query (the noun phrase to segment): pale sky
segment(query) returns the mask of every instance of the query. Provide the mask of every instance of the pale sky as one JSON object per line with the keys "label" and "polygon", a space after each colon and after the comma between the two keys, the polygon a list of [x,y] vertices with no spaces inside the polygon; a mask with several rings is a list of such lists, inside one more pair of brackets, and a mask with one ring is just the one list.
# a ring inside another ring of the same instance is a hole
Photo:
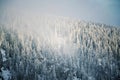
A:
{"label": "pale sky", "polygon": [[106,23],[104,24],[119,26],[120,28],[120,0],[0,0],[0,7],[2,6],[1,10],[4,9],[2,10],[6,9],[6,7],[9,9],[15,8],[16,10],[24,12],[24,11],[29,13],[30,12],[34,12],[38,13],[47,14],[58,16],[61,16],[74,18],[86,21],[88,21],[100,23]]}

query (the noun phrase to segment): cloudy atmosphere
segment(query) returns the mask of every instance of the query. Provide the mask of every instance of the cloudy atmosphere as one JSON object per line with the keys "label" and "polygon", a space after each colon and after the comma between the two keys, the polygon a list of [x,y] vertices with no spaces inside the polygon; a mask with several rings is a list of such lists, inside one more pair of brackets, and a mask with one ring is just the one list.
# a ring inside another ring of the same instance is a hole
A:
{"label": "cloudy atmosphere", "polygon": [[120,21],[120,0],[0,0],[0,80],[120,80]]}
{"label": "cloudy atmosphere", "polygon": [[95,22],[100,23],[104,23],[109,25],[120,26],[120,0],[1,0],[0,5],[1,6],[2,6],[5,11],[6,8],[10,8],[8,9],[12,11],[15,9],[15,11],[20,11],[27,12],[28,14],[32,12],[37,13],[50,15],[61,16],[74,18],[87,21]]}

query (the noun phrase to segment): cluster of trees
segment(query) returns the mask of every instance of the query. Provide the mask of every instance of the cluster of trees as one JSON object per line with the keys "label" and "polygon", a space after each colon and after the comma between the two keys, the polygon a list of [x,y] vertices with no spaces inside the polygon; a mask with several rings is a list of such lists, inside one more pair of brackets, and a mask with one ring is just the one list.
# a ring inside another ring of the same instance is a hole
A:
{"label": "cluster of trees", "polygon": [[[2,60],[1,53],[0,51],[0,69],[3,67],[8,69],[12,75],[10,80],[116,80],[120,79],[120,28],[108,27],[105,25],[89,23],[75,22],[77,23],[73,23],[73,27],[71,29],[73,30],[68,31],[68,37],[67,37],[70,41],[72,47],[68,49],[71,54],[65,54],[65,51],[61,48],[61,49],[57,51],[52,48],[56,46],[51,47],[49,44],[43,43],[42,44],[32,35],[21,34],[13,29],[1,26],[0,27],[0,49],[6,50],[5,51],[7,61],[3,62]],[[66,48],[64,47],[69,47],[69,44],[68,46],[63,45],[60,47]],[[77,46],[73,50],[75,51],[70,52],[72,50],[69,50],[75,47],[73,46]],[[1,69],[0,73],[2,73]],[[0,77],[2,77],[1,74]]]}

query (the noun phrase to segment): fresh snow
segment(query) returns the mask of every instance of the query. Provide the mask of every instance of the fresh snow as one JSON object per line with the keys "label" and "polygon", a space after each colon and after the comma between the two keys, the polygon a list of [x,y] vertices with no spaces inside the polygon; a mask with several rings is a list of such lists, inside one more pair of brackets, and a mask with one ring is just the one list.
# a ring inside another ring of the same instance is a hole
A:
{"label": "fresh snow", "polygon": [[4,69],[2,66],[1,70],[2,72],[2,76],[4,80],[10,80],[11,78],[11,74],[9,70],[8,69]]}
{"label": "fresh snow", "polygon": [[[5,34],[3,35],[0,34],[0,38],[4,38],[3,39],[0,43],[2,43],[0,47],[1,49],[0,50],[1,54],[0,55],[1,59],[0,59],[3,65],[1,69],[2,77],[7,80],[8,79],[12,77],[13,80],[15,80],[19,78],[22,80],[27,80],[25,79],[32,80],[79,80],[117,80],[120,73],[119,69],[120,59],[119,53],[120,51],[120,28],[108,26],[103,24],[87,23],[87,22],[75,20],[67,18],[55,17],[42,17],[35,15],[33,17],[28,14],[28,15],[14,17],[10,18],[10,23],[5,21],[5,24],[1,24],[7,27],[1,28],[0,29],[0,33]],[[7,67],[6,63],[8,63]],[[7,50],[6,52],[4,51]]]}
{"label": "fresh snow", "polygon": [[1,49],[2,59],[4,63],[7,59],[6,58],[5,50]]}
{"label": "fresh snow", "polygon": [[[1,71],[2,75],[0,76],[2,76],[4,80],[10,80],[11,79],[11,75],[10,71],[6,68],[2,67],[1,69],[2,73]],[[6,57],[5,50],[1,49],[1,51],[3,63],[3,65],[5,61],[7,61]]]}

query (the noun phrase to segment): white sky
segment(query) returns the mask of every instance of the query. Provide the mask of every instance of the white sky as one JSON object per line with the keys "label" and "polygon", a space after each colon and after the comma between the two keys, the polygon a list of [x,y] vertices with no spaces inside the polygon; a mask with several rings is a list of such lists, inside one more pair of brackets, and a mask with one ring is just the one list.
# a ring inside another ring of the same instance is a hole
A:
{"label": "white sky", "polygon": [[120,0],[7,0],[6,2],[3,0],[1,0],[1,3],[0,4],[4,6],[3,7],[4,10],[6,6],[9,9],[15,8],[16,10],[24,12],[24,11],[30,13],[28,12],[33,12],[38,13],[47,14],[59,16],[71,17],[76,18],[82,20],[95,22],[109,24],[107,25],[111,24],[110,25],[120,26]]}

